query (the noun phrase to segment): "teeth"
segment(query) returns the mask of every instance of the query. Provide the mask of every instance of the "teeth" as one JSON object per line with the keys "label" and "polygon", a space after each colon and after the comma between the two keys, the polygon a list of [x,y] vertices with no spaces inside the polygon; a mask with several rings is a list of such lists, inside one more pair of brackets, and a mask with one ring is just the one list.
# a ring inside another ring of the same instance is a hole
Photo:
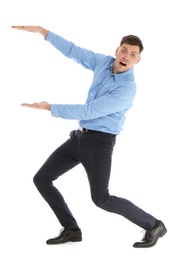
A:
{"label": "teeth", "polygon": [[124,62],[121,62],[119,63],[123,65],[126,66],[126,63]]}

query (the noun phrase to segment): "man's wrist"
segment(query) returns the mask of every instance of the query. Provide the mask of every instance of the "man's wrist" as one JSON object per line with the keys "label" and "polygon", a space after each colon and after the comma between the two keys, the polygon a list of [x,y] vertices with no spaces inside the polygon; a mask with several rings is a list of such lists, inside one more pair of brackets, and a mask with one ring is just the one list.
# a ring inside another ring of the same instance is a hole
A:
{"label": "man's wrist", "polygon": [[49,111],[52,110],[50,108],[50,104],[48,102],[45,109]]}
{"label": "man's wrist", "polygon": [[46,37],[49,31],[42,27],[40,27],[39,26],[38,31],[42,36]]}

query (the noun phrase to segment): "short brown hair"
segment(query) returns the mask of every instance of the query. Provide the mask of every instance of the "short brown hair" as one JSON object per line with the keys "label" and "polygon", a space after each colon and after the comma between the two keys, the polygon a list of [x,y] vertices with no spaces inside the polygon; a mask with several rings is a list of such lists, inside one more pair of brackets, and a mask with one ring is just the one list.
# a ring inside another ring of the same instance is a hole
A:
{"label": "short brown hair", "polygon": [[126,35],[128,36],[124,36],[122,39],[120,43],[120,46],[124,44],[124,43],[132,45],[136,45],[139,46],[140,52],[140,53],[142,52],[144,48],[142,42],[139,37],[138,37],[134,35]]}

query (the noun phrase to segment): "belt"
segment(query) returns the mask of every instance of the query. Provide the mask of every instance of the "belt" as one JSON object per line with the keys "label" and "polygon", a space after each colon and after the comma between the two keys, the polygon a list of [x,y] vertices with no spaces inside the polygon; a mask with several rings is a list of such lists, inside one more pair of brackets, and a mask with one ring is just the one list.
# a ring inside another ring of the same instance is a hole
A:
{"label": "belt", "polygon": [[99,133],[108,134],[113,136],[117,136],[115,134],[107,133],[99,131],[87,129],[82,127],[80,127],[77,129],[83,133],[93,133],[94,132]]}
{"label": "belt", "polygon": [[100,132],[95,130],[91,130],[81,127],[80,127],[77,129],[83,133],[97,132],[100,133]]}

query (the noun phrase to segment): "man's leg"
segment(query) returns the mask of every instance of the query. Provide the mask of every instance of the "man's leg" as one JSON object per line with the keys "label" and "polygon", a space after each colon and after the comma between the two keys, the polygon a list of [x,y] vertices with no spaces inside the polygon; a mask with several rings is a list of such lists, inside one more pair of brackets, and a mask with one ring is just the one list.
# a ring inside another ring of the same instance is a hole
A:
{"label": "man's leg", "polygon": [[64,173],[79,164],[77,156],[77,146],[75,141],[71,137],[63,144],[53,152],[42,166],[34,177],[34,182],[37,188],[43,197],[49,205],[55,214],[62,226],[68,229],[74,228],[78,226],[76,221],[73,216],[64,200],[62,195],[53,184],[54,179],[55,180]]}
{"label": "man's leg", "polygon": [[88,177],[90,185],[91,190],[91,194],[93,202],[99,207],[110,212],[116,213],[121,215],[137,225],[145,229],[151,229],[154,227],[156,220],[153,216],[147,213],[126,199],[110,195],[108,190],[111,167],[111,164],[113,148],[115,144],[115,136],[109,134],[101,133],[80,133],[83,135],[80,148],[80,159],[86,170]]}
{"label": "man's leg", "polygon": [[163,222],[156,219],[151,215],[147,213],[129,201],[125,199],[110,195],[108,189],[111,167],[111,160],[112,156],[113,148],[115,144],[115,136],[107,134],[95,133],[91,133],[83,135],[83,142],[81,142],[80,151],[80,159],[84,166],[86,170],[90,184],[92,200],[99,207],[110,212],[116,213],[128,219],[128,220],[145,229],[145,234],[142,240],[133,244],[133,247],[138,248],[146,248],[154,246],[157,243],[158,239],[166,234],[167,230]]}

